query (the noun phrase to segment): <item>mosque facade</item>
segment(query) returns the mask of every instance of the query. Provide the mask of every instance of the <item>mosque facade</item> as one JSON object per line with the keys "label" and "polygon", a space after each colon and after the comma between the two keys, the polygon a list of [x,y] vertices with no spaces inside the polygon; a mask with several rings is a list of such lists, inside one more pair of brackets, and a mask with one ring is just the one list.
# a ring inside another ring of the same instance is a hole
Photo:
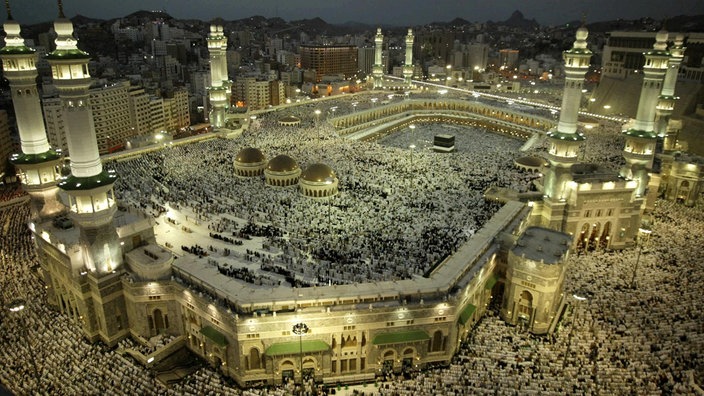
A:
{"label": "mosque facade", "polygon": [[[534,333],[544,333],[550,327],[564,298],[561,288],[570,248],[577,233],[564,224],[581,224],[574,217],[595,218],[597,207],[586,209],[594,201],[614,199],[613,211],[600,214],[609,219],[623,215],[629,221],[641,212],[630,201],[637,186],[603,177],[595,170],[575,167],[575,141],[558,137],[576,133],[576,126],[567,111],[556,128],[547,179],[552,180],[547,200],[531,206],[510,200],[474,236],[426,276],[396,281],[300,288],[266,288],[232,280],[193,255],[178,257],[155,242],[154,219],[116,203],[112,185],[118,175],[102,170],[88,98],[88,55],[77,48],[72,23],[60,13],[55,23],[57,49],[48,56],[67,119],[67,136],[71,154],[71,175],[59,180],[55,155],[45,142],[47,136],[39,125],[20,124],[20,120],[38,119],[36,85],[9,73],[24,153],[15,160],[36,210],[30,223],[50,303],[81,325],[85,338],[112,346],[125,337],[147,339],[160,333],[175,336],[174,345],[187,348],[241,385],[276,384],[309,378],[328,383],[373,381],[377,376],[412,372],[449,363],[460,344],[487,309],[493,298],[502,299],[502,314],[509,323],[526,324]],[[299,185],[304,194],[314,197],[337,194],[338,180],[330,166],[315,163],[302,172],[295,160],[282,154],[268,161],[260,151],[251,148],[237,156],[233,164],[241,176],[262,175],[273,186]],[[0,53],[6,70],[12,70],[13,62],[32,62],[33,53],[12,40]],[[587,52],[575,51],[565,58],[581,71]],[[520,127],[544,127],[537,118],[514,116]],[[19,25],[9,18],[4,30],[19,38]],[[349,128],[364,122],[366,114],[355,114],[344,126]],[[622,223],[611,225],[615,231],[601,238],[615,241]],[[153,366],[168,356],[157,354],[144,363]],[[217,26],[212,32],[208,47],[222,30]],[[56,209],[59,193],[66,198],[63,207]],[[543,225],[525,229],[537,217]],[[581,45],[587,34],[583,31],[577,34]],[[605,195],[586,200],[596,190]],[[567,91],[576,91],[576,76]],[[564,108],[574,110],[567,97]],[[446,101],[442,106],[460,106]],[[592,217],[581,212],[594,210]]]}

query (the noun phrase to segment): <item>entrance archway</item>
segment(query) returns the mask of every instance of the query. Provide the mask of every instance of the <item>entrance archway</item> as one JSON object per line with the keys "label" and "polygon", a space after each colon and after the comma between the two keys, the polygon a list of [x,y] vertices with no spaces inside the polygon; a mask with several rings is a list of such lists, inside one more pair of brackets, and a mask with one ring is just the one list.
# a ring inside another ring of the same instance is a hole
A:
{"label": "entrance archway", "polygon": [[598,246],[601,249],[605,249],[609,246],[609,242],[611,237],[611,222],[606,222],[604,225],[599,241]]}
{"label": "entrance archway", "polygon": [[533,309],[533,296],[529,291],[525,290],[521,294],[518,302],[518,318],[524,326],[528,326],[531,322]]}

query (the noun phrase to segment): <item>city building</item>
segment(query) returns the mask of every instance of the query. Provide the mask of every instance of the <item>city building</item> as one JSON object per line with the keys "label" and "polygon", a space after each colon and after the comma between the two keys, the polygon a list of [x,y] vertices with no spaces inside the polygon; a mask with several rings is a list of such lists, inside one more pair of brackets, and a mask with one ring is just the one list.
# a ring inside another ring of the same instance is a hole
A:
{"label": "city building", "polygon": [[371,76],[374,64],[375,51],[375,47],[359,47],[358,50],[358,69],[362,75]]}
{"label": "city building", "polygon": [[499,67],[503,69],[513,70],[513,69],[517,68],[519,60],[519,50],[515,49],[500,49],[499,52]]}
{"label": "city building", "polygon": [[301,58],[301,68],[309,70],[315,70],[315,82],[321,81],[324,76],[328,75],[343,74],[346,80],[356,75],[358,70],[357,47],[346,45],[300,45],[299,50]]}
{"label": "city building", "polygon": [[[106,154],[124,148],[126,141],[135,136],[160,132],[172,132],[190,126],[190,109],[187,89],[177,88],[164,92],[164,97],[158,97],[148,94],[143,87],[133,87],[127,80],[115,83],[101,84],[88,90],[92,103],[91,110],[96,133],[99,138],[99,154]],[[53,146],[59,148],[70,155],[66,134],[67,125],[61,99],[54,97],[43,99],[44,117],[49,140]]]}
{"label": "city building", "polygon": [[109,153],[123,148],[126,141],[133,136],[134,131],[130,115],[130,84],[127,80],[113,84],[107,84],[89,90],[95,127],[98,140],[98,149],[101,154]]}

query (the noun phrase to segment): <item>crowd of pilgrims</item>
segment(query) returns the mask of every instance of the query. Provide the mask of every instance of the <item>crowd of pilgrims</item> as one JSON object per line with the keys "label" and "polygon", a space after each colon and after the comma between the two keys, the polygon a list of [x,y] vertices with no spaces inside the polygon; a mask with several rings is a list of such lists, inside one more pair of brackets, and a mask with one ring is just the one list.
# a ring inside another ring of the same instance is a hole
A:
{"label": "crowd of pilgrims", "polygon": [[[303,106],[259,116],[250,128],[236,139],[215,139],[145,154],[135,158],[107,164],[121,175],[115,186],[120,201],[158,214],[150,208],[179,208],[220,236],[237,239],[252,235],[264,235],[279,252],[273,259],[288,270],[308,278],[307,284],[324,283],[351,283],[372,280],[402,279],[424,274],[445,257],[451,254],[491,217],[501,205],[483,199],[483,192],[491,186],[507,187],[525,191],[531,188],[531,182],[537,175],[524,172],[513,166],[513,160],[522,154],[518,152],[522,141],[477,129],[453,127],[459,149],[457,153],[443,155],[431,151],[433,134],[447,132],[447,126],[430,124],[419,126],[415,133],[419,147],[413,152],[394,141],[377,143],[352,141],[338,136],[326,120],[321,120],[319,129],[278,126],[278,119],[293,114],[309,121],[313,109]],[[339,179],[339,194],[328,200],[316,200],[302,196],[296,187],[272,187],[265,184],[262,177],[240,178],[234,175],[233,160],[239,150],[246,147],[258,147],[269,159],[283,153],[295,159],[303,170],[312,163],[321,162],[331,166]],[[225,216],[239,218],[239,224],[223,222]],[[409,136],[399,134],[401,141]]]}
{"label": "crowd of pilgrims", "polygon": [[[507,325],[497,316],[498,306],[490,306],[488,313],[470,333],[449,366],[383,378],[355,389],[368,395],[442,395],[607,394],[620,395],[671,394],[692,395],[702,391],[694,384],[704,378],[704,316],[700,309],[704,301],[704,270],[699,261],[704,255],[704,247],[698,239],[704,232],[704,213],[699,209],[660,200],[655,211],[651,237],[644,245],[635,279],[635,288],[630,284],[638,249],[616,252],[598,251],[572,256],[566,280],[566,295],[579,294],[588,298],[583,301],[574,300],[554,333],[547,337],[532,336],[521,328]],[[49,306],[45,289],[37,271],[38,262],[27,226],[30,211],[25,203],[0,210],[1,266],[0,279],[3,307],[19,296],[26,301],[26,308],[20,312],[0,311],[0,382],[16,394],[79,395],[141,394],[146,395],[279,395],[306,394],[299,385],[242,390],[208,367],[203,367],[180,382],[166,387],[129,356],[98,343],[92,344],[85,340],[77,323]],[[308,385],[308,394],[343,393],[345,387],[323,390],[322,386]],[[29,358],[32,353],[37,367],[37,375]],[[138,348],[131,341],[121,347]]]}
{"label": "crowd of pilgrims", "polygon": [[[401,239],[390,238],[394,232],[404,235],[419,221],[425,228],[414,235],[428,235],[454,225],[466,237],[496,210],[481,200],[481,191],[491,184],[528,189],[530,179],[502,162],[488,162],[494,156],[510,163],[513,154],[484,150],[464,156],[475,159],[469,163],[421,152],[414,153],[413,164],[408,151],[339,140],[328,127],[323,127],[321,141],[288,138],[289,129],[276,127],[275,119],[259,118],[257,126],[235,141],[217,140],[143,156],[117,168],[122,173],[118,190],[123,200],[159,215],[167,202],[173,207],[187,206],[212,225],[213,232],[229,232],[228,223],[216,214],[227,213],[289,233],[287,251],[306,249],[301,239],[318,251],[338,243],[335,230],[347,230],[348,249],[338,253],[337,261],[351,260],[358,248],[375,254],[365,278],[403,276],[394,270],[393,256],[375,250],[408,248],[421,267],[408,269],[408,273],[419,273],[427,257]],[[546,337],[531,336],[520,327],[508,326],[498,316],[498,305],[492,305],[462,344],[449,366],[403,375],[389,375],[354,390],[362,395],[585,394],[700,394],[704,369],[704,319],[700,309],[704,301],[704,268],[699,264],[704,248],[697,236],[704,234],[704,212],[661,200],[654,211],[652,233],[640,255],[638,271],[634,272],[638,248],[619,252],[597,251],[572,256],[565,284],[565,295],[587,295],[584,301],[573,300],[553,335]],[[79,395],[275,395],[344,393],[344,389],[310,384],[246,390],[236,388],[230,380],[206,366],[168,388],[121,350],[87,342],[77,322],[49,306],[27,222],[30,216],[27,203],[0,208],[0,294],[3,308],[19,296],[27,302],[21,312],[0,311],[0,382],[16,394]],[[309,201],[292,189],[265,188],[261,180],[232,179],[232,157],[240,147],[258,146],[270,157],[284,153],[296,158],[303,168],[311,162],[325,162],[335,169],[341,182],[341,194],[329,202]],[[599,128],[587,134],[596,148],[583,153],[584,160],[601,161],[622,148],[612,128]],[[459,206],[478,207],[475,215],[452,216]],[[442,216],[421,217],[439,204],[446,206]],[[391,212],[390,205],[408,206],[407,211]],[[374,223],[377,217],[385,217],[387,230]],[[151,351],[149,347],[126,343],[121,346]],[[481,185],[476,191],[461,186],[469,183]],[[354,206],[355,198],[371,204]],[[635,285],[629,282],[635,272]]]}

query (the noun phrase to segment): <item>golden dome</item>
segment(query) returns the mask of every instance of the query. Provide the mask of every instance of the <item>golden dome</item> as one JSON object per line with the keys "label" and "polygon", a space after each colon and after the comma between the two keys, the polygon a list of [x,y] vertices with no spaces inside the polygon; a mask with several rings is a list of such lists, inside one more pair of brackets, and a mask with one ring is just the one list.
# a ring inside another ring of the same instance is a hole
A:
{"label": "golden dome", "polygon": [[295,170],[299,168],[298,164],[294,159],[286,155],[282,154],[271,159],[268,163],[266,170],[276,172],[290,172]]}
{"label": "golden dome", "polygon": [[301,175],[301,179],[310,182],[331,182],[335,180],[336,176],[333,170],[327,165],[320,163],[316,163],[309,166]]}
{"label": "golden dome", "polygon": [[265,157],[259,149],[250,147],[248,147],[240,150],[236,156],[235,161],[241,163],[245,164],[260,163],[265,161]]}

